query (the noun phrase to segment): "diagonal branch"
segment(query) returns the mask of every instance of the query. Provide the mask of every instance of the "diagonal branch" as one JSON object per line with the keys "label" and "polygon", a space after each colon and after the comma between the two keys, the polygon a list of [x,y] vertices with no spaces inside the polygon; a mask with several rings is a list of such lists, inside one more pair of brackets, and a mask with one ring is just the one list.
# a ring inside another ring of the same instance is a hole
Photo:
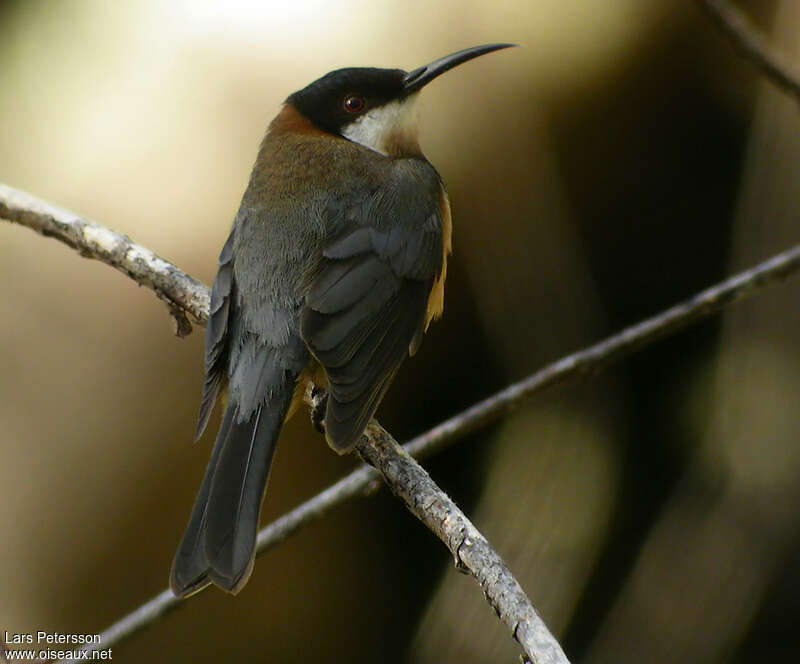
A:
{"label": "diagonal branch", "polygon": [[[456,567],[470,573],[482,588],[487,599],[499,618],[505,623],[524,652],[526,660],[534,664],[569,664],[565,654],[536,611],[523,589],[495,550],[452,500],[438,487],[428,474],[396,441],[385,429],[372,419],[355,449],[363,461],[377,469],[394,494],[404,502],[409,511],[431,530],[447,547],[454,557]],[[320,406],[322,392],[311,388],[306,392],[306,402],[314,409]]]}
{"label": "diagonal branch", "polygon": [[83,218],[72,212],[59,208],[25,193],[0,184],[0,218],[26,226],[47,237],[52,237],[75,249],[84,257],[99,260],[119,270],[141,285],[149,288],[166,303],[176,323],[176,335],[187,336],[193,330],[189,318],[203,325],[207,319],[210,298],[208,288],[172,264],[162,259],[151,251],[133,242],[127,237]]}
{"label": "diagonal branch", "polygon": [[790,67],[786,60],[752,24],[745,14],[726,0],[697,0],[698,5],[731,41],[743,57],[749,60],[772,82],[800,101],[800,73],[794,68]]}
{"label": "diagonal branch", "polygon": [[[510,411],[537,391],[567,380],[597,372],[603,367],[692,323],[714,314],[733,302],[755,293],[767,286],[800,271],[800,244],[695,295],[689,299],[585,349],[565,357],[463,411],[409,442],[403,449],[412,456],[423,457],[442,449],[470,432]],[[309,523],[323,516],[335,507],[361,495],[369,495],[380,486],[378,472],[365,465],[259,531],[257,550],[259,554],[277,545]],[[85,255],[95,257],[93,246],[81,243],[82,233],[64,236],[55,225],[71,219],[81,223],[91,223],[0,184],[0,218],[7,218],[9,209],[13,214],[12,221],[32,227],[44,235],[54,236]],[[110,647],[133,635],[184,603],[167,589],[116,622],[100,635],[101,645],[86,646],[86,651]],[[173,302],[195,303],[182,308],[202,323],[207,319],[208,293],[204,286],[170,264],[156,264],[164,275],[174,275],[175,279],[162,292],[175,295]],[[144,275],[122,268],[110,261],[105,260],[144,285],[155,283],[157,275],[148,269],[149,262],[141,265]],[[93,223],[94,232],[129,240]],[[151,252],[131,243],[136,249],[154,257]],[[29,209],[20,204],[26,200],[31,202]]]}
{"label": "diagonal branch", "polygon": [[377,468],[394,494],[404,502],[407,508],[445,544],[453,555],[457,568],[468,571],[480,585],[488,601],[501,621],[505,623],[525,654],[526,660],[534,664],[570,664],[557,640],[550,632],[520,585],[497,552],[458,507],[433,481],[425,470],[376,422],[372,420],[356,449],[362,460]]}

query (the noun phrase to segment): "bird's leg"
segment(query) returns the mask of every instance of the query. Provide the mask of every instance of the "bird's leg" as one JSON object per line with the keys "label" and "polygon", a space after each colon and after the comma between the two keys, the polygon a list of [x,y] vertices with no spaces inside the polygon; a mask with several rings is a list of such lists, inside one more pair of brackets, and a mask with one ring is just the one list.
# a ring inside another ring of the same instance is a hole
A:
{"label": "bird's leg", "polygon": [[309,381],[307,385],[305,399],[310,408],[310,413],[312,426],[320,433],[324,434],[324,420],[326,409],[328,394],[326,390]]}

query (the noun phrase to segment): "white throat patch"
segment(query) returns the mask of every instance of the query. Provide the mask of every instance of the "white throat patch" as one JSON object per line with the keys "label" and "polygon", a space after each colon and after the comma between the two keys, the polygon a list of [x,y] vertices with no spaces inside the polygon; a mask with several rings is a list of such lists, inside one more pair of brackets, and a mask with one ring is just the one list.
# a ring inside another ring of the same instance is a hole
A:
{"label": "white throat patch", "polygon": [[342,129],[342,134],[345,138],[385,155],[396,155],[398,149],[405,146],[418,147],[418,124],[416,106],[417,92],[401,100],[396,100],[370,110]]}

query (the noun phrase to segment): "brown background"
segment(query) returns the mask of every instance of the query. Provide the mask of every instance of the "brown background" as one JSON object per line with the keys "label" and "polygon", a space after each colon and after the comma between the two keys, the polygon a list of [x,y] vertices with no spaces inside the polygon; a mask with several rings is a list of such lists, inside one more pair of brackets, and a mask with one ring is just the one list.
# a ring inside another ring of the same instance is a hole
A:
{"label": "brown background", "polygon": [[[500,40],[523,45],[455,69],[424,92],[421,112],[423,148],[449,185],[456,232],[444,321],[432,328],[419,355],[405,367],[381,409],[381,420],[404,439],[551,361],[797,242],[800,217],[800,118],[796,104],[762,83],[688,0],[501,0],[494,2],[106,2],[0,2],[0,180],[87,216],[130,236],[208,283],[263,132],[284,96],[334,67],[360,65],[412,68],[462,47]],[[800,546],[800,284],[795,279],[593,378],[537,396],[524,408],[426,464],[507,559],[575,662],[739,662],[799,658]],[[201,380],[202,333],[177,341],[163,305],[123,276],[21,228],[0,222],[0,524],[0,631],[97,632],[162,589],[208,455],[209,441],[190,446]],[[443,547],[386,494],[345,507],[258,560],[250,583],[237,599],[209,591],[113,652],[115,661],[515,662],[515,647],[471,580],[455,572]],[[262,517],[272,519],[349,471],[355,461],[334,456],[299,416],[282,437]],[[800,63],[800,10],[793,0],[742,5]]]}

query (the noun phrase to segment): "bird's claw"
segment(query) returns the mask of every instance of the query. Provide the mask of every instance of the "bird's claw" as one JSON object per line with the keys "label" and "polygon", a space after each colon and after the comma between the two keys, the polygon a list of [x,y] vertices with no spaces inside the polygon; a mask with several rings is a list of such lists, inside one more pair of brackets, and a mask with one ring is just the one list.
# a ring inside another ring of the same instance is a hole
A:
{"label": "bird's claw", "polygon": [[311,422],[314,428],[320,433],[324,435],[325,431],[324,424],[328,395],[326,390],[315,385],[310,392],[310,399],[312,404],[311,409]]}

